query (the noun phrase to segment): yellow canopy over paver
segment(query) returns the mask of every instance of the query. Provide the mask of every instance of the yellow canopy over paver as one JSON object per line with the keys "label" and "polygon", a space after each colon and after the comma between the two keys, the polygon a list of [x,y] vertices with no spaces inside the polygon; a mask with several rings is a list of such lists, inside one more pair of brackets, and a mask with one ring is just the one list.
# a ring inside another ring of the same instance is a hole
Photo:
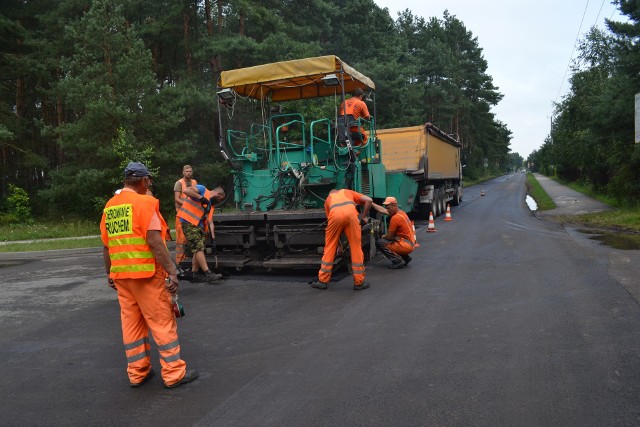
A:
{"label": "yellow canopy over paver", "polygon": [[338,57],[334,55],[318,57],[272,63],[222,72],[218,84],[220,89],[232,88],[238,95],[254,98],[259,100],[270,97],[272,101],[283,101],[313,98],[327,96],[332,96],[341,92],[340,86],[326,86],[321,79],[330,74],[336,74],[339,79],[344,79],[344,93],[351,93],[355,88],[370,89],[376,89],[373,81],[345,63]]}

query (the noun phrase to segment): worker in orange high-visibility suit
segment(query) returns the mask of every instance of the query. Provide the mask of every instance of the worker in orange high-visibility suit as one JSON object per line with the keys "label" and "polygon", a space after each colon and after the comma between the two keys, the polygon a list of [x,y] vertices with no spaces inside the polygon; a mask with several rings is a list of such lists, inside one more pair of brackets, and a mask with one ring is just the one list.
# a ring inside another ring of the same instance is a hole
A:
{"label": "worker in orange high-visibility suit", "polygon": [[128,366],[127,371],[131,387],[139,387],[154,375],[150,359],[149,330],[152,334],[160,354],[161,372],[165,387],[173,388],[194,380],[198,377],[198,371],[186,369],[186,365],[180,354],[176,320],[173,313],[172,296],[178,289],[177,271],[166,245],[164,238],[167,226],[160,213],[158,200],[145,194],[151,182],[149,171],[142,163],[130,162],[125,169],[124,188],[106,203],[100,225],[101,235],[104,246],[103,255],[109,286],[117,291],[121,312],[122,333]]}
{"label": "worker in orange high-visibility suit", "polygon": [[[325,290],[331,279],[334,259],[341,235],[344,232],[348,240],[351,255],[354,289],[359,290],[368,288],[369,284],[365,282],[365,276],[364,257],[361,244],[361,221],[366,221],[372,202],[371,198],[351,190],[343,189],[339,190],[331,190],[325,202],[324,207],[328,221],[325,232],[325,243],[323,255],[317,281],[311,283],[312,287]],[[360,218],[355,205],[364,205]]]}
{"label": "worker in orange high-visibility suit", "polygon": [[376,248],[381,251],[385,257],[392,261],[390,269],[396,269],[408,264],[412,259],[409,255],[415,248],[416,241],[412,223],[407,214],[398,207],[398,203],[396,197],[387,197],[381,207],[373,202],[372,207],[377,211],[390,216],[389,226],[387,233],[380,238],[376,240]]}
{"label": "worker in orange high-visibility suit", "polygon": [[[174,185],[174,202],[176,210],[176,214],[179,212],[184,202],[187,197],[184,193],[186,188],[197,185],[197,181],[192,178],[193,174],[193,168],[189,165],[184,165],[182,171],[183,178],[179,179]],[[176,264],[182,262],[186,257],[185,253],[186,241],[182,228],[182,223],[176,215],[175,225],[176,235]]]}
{"label": "worker in orange high-visibility suit", "polygon": [[[371,117],[368,108],[365,102],[363,101],[365,93],[361,88],[357,88],[352,92],[352,96],[341,104],[339,110],[339,115],[351,115],[356,122],[360,117],[370,121]],[[358,133],[362,134],[362,139],[352,137],[354,145],[364,145],[368,139],[368,134],[362,126],[350,126],[349,131],[352,135],[358,135]]]}

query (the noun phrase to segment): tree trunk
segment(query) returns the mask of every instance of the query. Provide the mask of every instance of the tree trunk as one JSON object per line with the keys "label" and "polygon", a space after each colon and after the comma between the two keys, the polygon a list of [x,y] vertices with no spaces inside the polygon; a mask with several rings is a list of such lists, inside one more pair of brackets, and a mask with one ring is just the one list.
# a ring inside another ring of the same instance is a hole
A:
{"label": "tree trunk", "polygon": [[[22,118],[24,110],[24,90],[25,84],[23,75],[18,75],[16,82],[16,98],[15,102],[16,106],[16,114],[17,118]],[[17,49],[17,56],[21,58],[21,48],[23,44],[23,39],[19,37],[16,41]]]}
{"label": "tree trunk", "polygon": [[205,3],[205,16],[207,32],[208,36],[212,36],[213,34],[213,24],[211,16],[211,4],[210,0],[205,0],[204,5]]}
{"label": "tree trunk", "polygon": [[192,54],[190,50],[189,37],[189,18],[188,9],[183,12],[183,31],[184,41],[185,55],[187,72],[188,76],[192,74]]}

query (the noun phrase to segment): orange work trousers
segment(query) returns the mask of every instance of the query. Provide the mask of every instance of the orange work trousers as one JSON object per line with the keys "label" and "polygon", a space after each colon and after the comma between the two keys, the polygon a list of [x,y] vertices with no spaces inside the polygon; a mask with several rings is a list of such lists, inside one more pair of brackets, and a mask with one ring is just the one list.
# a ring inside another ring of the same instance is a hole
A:
{"label": "orange work trousers", "polygon": [[389,243],[385,245],[389,250],[399,255],[407,255],[413,252],[415,246],[413,245],[405,239],[399,239],[401,240],[396,240]]}
{"label": "orange work trousers", "polygon": [[354,284],[357,285],[364,283],[365,277],[364,257],[361,244],[361,229],[357,214],[353,212],[353,206],[347,206],[333,208],[330,212],[327,226],[325,232],[325,243],[321,265],[318,275],[319,282],[330,283],[336,252],[342,232],[346,235],[350,248],[351,254],[352,268]]}
{"label": "orange work trousers", "polygon": [[185,250],[187,242],[182,229],[182,225],[180,219],[176,218],[175,222],[176,238],[176,244],[175,248],[176,254],[176,263],[179,264],[186,258]]}
{"label": "orange work trousers", "polygon": [[157,267],[156,275],[147,279],[116,279],[115,282],[121,310],[121,318],[123,339],[128,366],[127,371],[131,383],[138,383],[146,377],[151,368],[149,337],[150,330],[158,347],[160,356],[161,372],[165,384],[173,384],[181,380],[186,372],[186,363],[181,359],[176,320],[173,313],[171,295],[165,288],[165,272]]}

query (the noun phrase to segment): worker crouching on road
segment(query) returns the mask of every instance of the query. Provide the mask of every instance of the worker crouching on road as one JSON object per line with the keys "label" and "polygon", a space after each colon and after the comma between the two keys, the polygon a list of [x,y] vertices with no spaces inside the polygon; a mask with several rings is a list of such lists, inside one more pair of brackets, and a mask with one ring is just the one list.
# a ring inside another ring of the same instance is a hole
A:
{"label": "worker crouching on road", "polygon": [[165,387],[173,388],[192,381],[198,378],[198,371],[185,369],[188,365],[181,359],[176,320],[172,307],[172,295],[178,291],[177,271],[166,245],[164,237],[168,227],[159,210],[159,201],[146,193],[151,183],[150,173],[143,163],[132,162],[124,169],[124,188],[106,203],[100,224],[101,236],[104,245],[103,256],[110,288],[116,289],[121,310],[121,318],[124,346],[128,364],[127,371],[131,387],[139,387],[154,375],[150,359],[149,331],[151,330],[160,355],[161,372]]}
{"label": "worker crouching on road", "polygon": [[390,220],[387,233],[380,238],[376,240],[376,248],[382,252],[385,257],[393,262],[389,268],[396,269],[408,264],[412,259],[409,255],[414,249],[416,241],[411,221],[405,212],[399,209],[397,201],[395,197],[387,197],[382,206],[376,204],[372,204],[373,208],[377,211],[390,216]]}
{"label": "worker crouching on road", "polygon": [[[331,190],[325,202],[324,207],[328,221],[325,232],[325,245],[317,282],[313,282],[310,286],[320,289],[326,289],[331,279],[334,261],[341,234],[346,233],[351,253],[352,268],[354,283],[354,291],[369,288],[369,284],[365,282],[364,256],[361,244],[361,221],[368,221],[368,214],[373,200],[365,195],[346,189],[340,190]],[[360,218],[355,205],[362,205],[363,209]]]}
{"label": "worker crouching on road", "polygon": [[177,215],[181,222],[183,231],[187,241],[187,245],[192,255],[192,263],[191,280],[195,282],[204,281],[208,283],[213,283],[221,279],[222,275],[211,271],[208,266],[205,255],[205,242],[208,230],[212,239],[211,243],[215,249],[215,233],[213,221],[214,208],[213,204],[222,201],[225,197],[225,193],[221,186],[210,191],[205,186],[198,184],[198,185],[186,188],[184,193],[187,197],[184,201]]}

